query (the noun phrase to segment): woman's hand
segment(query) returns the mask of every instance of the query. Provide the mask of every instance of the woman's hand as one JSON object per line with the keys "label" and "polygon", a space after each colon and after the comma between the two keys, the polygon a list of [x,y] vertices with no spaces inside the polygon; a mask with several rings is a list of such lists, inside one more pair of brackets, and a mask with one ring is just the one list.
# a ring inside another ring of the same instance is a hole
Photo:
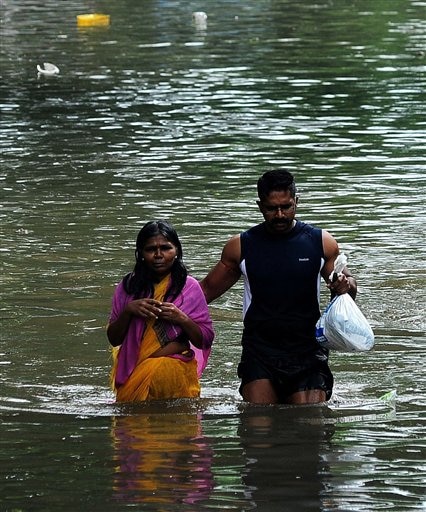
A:
{"label": "woman's hand", "polygon": [[175,304],[167,302],[163,302],[160,306],[160,311],[157,318],[176,324],[180,325],[185,322],[188,318],[186,314],[179,309]]}
{"label": "woman's hand", "polygon": [[202,344],[202,332],[199,326],[185,313],[178,308],[175,304],[167,302],[163,302],[160,307],[161,311],[158,316],[159,319],[179,325],[187,335],[189,340],[197,347],[201,348]]}
{"label": "woman's hand", "polygon": [[130,301],[127,305],[117,319],[108,325],[107,334],[109,340],[112,346],[117,346],[122,344],[127,332],[131,320],[133,316],[138,316],[147,319],[154,319],[156,320],[161,312],[160,305],[161,307],[161,302],[148,298],[144,298]]}
{"label": "woman's hand", "polygon": [[149,298],[142,298],[144,299],[139,299],[129,302],[126,307],[126,311],[132,315],[137,316],[148,319],[151,318],[157,319],[163,310],[161,308],[163,303],[157,300]]}

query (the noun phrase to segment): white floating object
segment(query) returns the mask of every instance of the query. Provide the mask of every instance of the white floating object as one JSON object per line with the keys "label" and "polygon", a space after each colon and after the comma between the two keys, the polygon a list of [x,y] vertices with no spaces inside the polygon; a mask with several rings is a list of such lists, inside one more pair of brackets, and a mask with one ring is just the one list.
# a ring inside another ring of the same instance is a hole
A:
{"label": "white floating object", "polygon": [[205,29],[207,26],[207,15],[205,12],[201,11],[197,11],[192,13],[193,20],[195,24],[195,26],[199,29]]}
{"label": "white floating object", "polygon": [[51,63],[43,63],[44,68],[39,65],[37,65],[37,70],[39,74],[46,75],[52,75],[59,74],[59,68],[55,65]]}

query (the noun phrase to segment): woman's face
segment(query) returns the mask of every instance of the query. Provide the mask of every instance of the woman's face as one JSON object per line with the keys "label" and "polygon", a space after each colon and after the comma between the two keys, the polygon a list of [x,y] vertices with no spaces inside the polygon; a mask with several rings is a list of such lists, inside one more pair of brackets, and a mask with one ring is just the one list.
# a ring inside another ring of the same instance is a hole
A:
{"label": "woman's face", "polygon": [[146,265],[157,277],[161,278],[165,276],[169,273],[178,254],[177,247],[168,240],[162,235],[157,235],[148,239],[142,250],[142,256]]}

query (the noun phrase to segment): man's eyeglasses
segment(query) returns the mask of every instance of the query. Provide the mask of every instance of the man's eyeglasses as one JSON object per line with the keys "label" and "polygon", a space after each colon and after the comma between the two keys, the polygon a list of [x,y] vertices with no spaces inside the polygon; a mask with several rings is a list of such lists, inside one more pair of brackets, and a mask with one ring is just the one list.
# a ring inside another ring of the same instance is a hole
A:
{"label": "man's eyeglasses", "polygon": [[262,208],[265,212],[270,213],[276,213],[280,212],[284,214],[290,213],[295,210],[296,204],[296,203],[289,204],[285,205],[275,205],[277,206],[266,205],[263,203],[261,203]]}

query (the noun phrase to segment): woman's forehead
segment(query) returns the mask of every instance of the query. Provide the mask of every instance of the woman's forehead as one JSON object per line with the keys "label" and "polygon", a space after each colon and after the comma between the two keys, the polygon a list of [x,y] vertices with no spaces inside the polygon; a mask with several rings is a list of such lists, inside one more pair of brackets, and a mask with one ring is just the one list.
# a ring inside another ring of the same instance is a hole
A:
{"label": "woman's forehead", "polygon": [[170,244],[174,245],[163,235],[162,234],[158,234],[147,239],[144,245],[146,246],[151,245],[157,245]]}

